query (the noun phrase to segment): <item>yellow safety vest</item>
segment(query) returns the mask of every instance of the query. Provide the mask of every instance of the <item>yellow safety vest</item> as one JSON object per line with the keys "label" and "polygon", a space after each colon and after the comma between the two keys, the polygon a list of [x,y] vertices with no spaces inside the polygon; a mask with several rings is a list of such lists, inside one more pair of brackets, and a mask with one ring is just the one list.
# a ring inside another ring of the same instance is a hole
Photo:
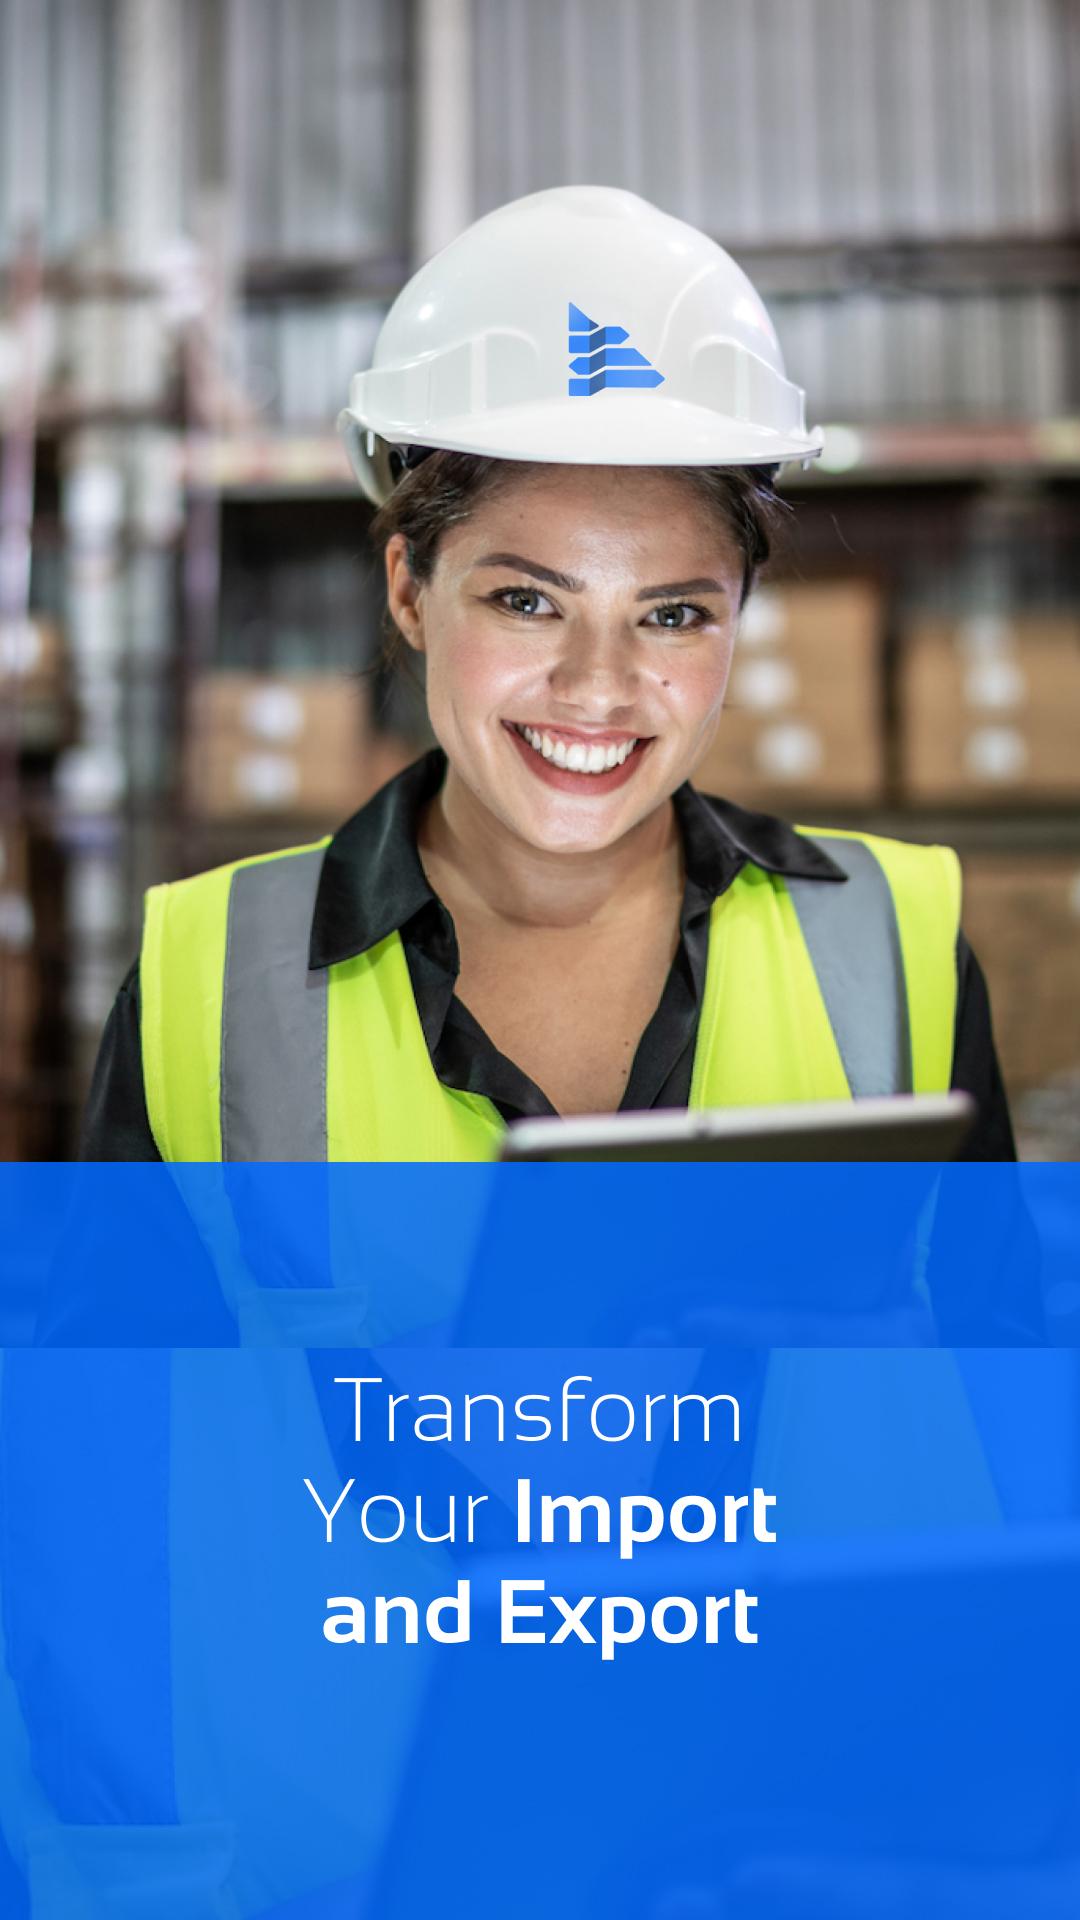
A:
{"label": "yellow safety vest", "polygon": [[[496,1155],[504,1123],[489,1100],[442,1085],[427,1050],[400,936],[394,932],[364,953],[319,971],[308,966],[310,933],[324,842],[235,864],[148,893],[140,970],[143,1063],[149,1118],[165,1160],[485,1161]],[[953,1055],[960,878],[955,854],[866,835],[815,831],[813,837],[848,874],[846,883],[782,877],[748,863],[711,909],[706,979],[690,1091],[691,1108],[765,1104],[948,1088]],[[929,1354],[914,1459],[903,1453],[897,1478],[896,1425],[913,1419],[902,1367],[888,1347],[879,1354],[774,1353],[759,1421],[757,1457],[770,1474],[795,1451],[804,1471],[784,1514],[790,1534],[866,1526],[879,1508],[894,1526],[986,1525],[1001,1517],[953,1356]],[[349,1264],[328,1288],[266,1289],[252,1284],[229,1220],[228,1198],[194,1190],[189,1201],[236,1307],[242,1341],[292,1345],[379,1343],[433,1318],[430,1275],[417,1308],[393,1276],[390,1300],[357,1283]],[[935,1472],[928,1421],[951,1437],[950,1472]],[[443,1275],[445,1297],[437,1318],[456,1304],[456,1279]]]}
{"label": "yellow safety vest", "polygon": [[[148,1114],[164,1160],[469,1161],[495,1157],[504,1123],[490,1100],[440,1083],[424,1039],[400,935],[394,932],[364,953],[319,971],[308,969],[311,924],[326,841],[241,862],[148,892],[140,966],[142,1055]],[[688,1104],[695,1109],[943,1090],[949,1086],[953,1047],[960,884],[957,856],[944,847],[921,847],[868,835],[813,830],[815,839],[847,871],[847,882],[785,878],[749,863],[712,905],[705,987]]]}

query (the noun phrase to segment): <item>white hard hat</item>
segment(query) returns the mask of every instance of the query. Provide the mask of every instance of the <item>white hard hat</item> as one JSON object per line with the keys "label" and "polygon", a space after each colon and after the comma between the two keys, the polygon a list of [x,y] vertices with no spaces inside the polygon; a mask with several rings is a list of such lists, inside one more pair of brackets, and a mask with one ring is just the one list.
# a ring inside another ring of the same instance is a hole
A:
{"label": "white hard hat", "polygon": [[806,430],[803,392],[785,378],[780,348],[769,316],[748,278],[724,250],[705,235],[625,190],[569,185],[536,193],[503,206],[472,225],[419,270],[395,300],[378,335],[372,367],[351,380],[349,404],[338,419],[359,484],[377,505],[387,498],[395,482],[390,448],[440,448],[535,462],[625,465],[771,465],[814,457],[822,450],[822,434]]}

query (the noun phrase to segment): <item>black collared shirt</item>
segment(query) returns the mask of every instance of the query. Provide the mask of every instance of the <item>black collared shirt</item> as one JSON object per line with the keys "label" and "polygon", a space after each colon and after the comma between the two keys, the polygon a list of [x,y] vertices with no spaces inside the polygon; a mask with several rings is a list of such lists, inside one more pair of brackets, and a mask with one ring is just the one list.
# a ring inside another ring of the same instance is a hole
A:
{"label": "black collared shirt", "polygon": [[[506,1120],[554,1112],[544,1092],[512,1061],[500,1052],[457,996],[458,952],[452,917],[430,887],[418,853],[417,830],[420,814],[444,781],[446,760],[435,748],[389,783],[336,834],[327,848],[312,926],[310,965],[321,969],[361,953],[396,929],[401,934],[422,1027],[437,1075],[445,1085],[490,1097]],[[639,1042],[621,1105],[631,1110],[687,1106],[705,977],[710,908],[748,862],[778,874],[843,885],[846,876],[824,852],[781,820],[700,793],[687,783],[673,797],[684,850],[685,878],[678,947],[657,1008]],[[84,1122],[82,1158],[98,1160],[152,1160],[160,1157],[148,1122],[141,1063],[137,962],[120,988],[103,1037]],[[992,1037],[987,992],[981,971],[962,934],[957,945],[958,995],[952,1086],[972,1093],[980,1114],[961,1157],[988,1160],[1015,1159],[1011,1124]]]}

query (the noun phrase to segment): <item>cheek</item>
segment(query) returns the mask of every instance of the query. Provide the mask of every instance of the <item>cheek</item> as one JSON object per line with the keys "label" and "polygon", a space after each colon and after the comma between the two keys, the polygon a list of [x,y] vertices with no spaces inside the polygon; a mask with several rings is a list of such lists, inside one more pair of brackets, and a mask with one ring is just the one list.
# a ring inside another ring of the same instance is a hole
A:
{"label": "cheek", "polygon": [[733,636],[727,636],[705,651],[668,663],[662,677],[663,697],[668,706],[688,728],[707,725],[718,715],[724,699],[733,653]]}
{"label": "cheek", "polygon": [[438,645],[429,650],[427,669],[428,698],[433,717],[452,714],[459,723],[487,720],[493,712],[504,712],[508,697],[535,678],[535,659],[531,662],[523,649],[521,653],[501,642],[460,628],[456,633],[442,633]]}

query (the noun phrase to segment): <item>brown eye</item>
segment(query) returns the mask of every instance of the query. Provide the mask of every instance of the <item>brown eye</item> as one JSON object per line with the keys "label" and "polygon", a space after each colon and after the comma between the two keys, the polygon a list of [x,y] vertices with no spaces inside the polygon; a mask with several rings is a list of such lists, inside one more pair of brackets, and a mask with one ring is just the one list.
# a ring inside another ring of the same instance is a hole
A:
{"label": "brown eye", "polygon": [[490,597],[495,604],[517,616],[529,619],[533,618],[546,609],[550,610],[550,604],[539,590],[532,588],[514,587],[499,590]]}
{"label": "brown eye", "polygon": [[649,618],[655,617],[656,624],[670,631],[681,631],[686,630],[708,618],[706,610],[691,603],[668,603],[654,609]]}

